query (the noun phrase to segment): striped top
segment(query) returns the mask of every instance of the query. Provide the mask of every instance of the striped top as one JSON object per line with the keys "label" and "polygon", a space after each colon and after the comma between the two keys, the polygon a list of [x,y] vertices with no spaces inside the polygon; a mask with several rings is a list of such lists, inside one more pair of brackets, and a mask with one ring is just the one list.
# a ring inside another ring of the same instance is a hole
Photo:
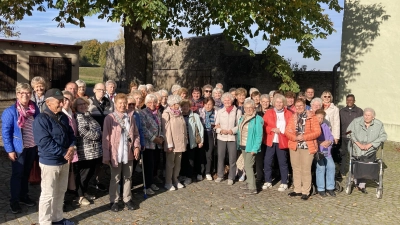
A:
{"label": "striped top", "polygon": [[102,140],[101,135],[102,137],[101,127],[99,123],[91,116],[89,112],[84,113],[86,114],[76,113],[76,119],[78,126],[78,132],[79,136],[77,138],[77,149],[78,161],[89,160],[95,159],[101,157],[103,153],[102,148]]}
{"label": "striped top", "polygon": [[34,119],[33,116],[28,116],[28,117],[23,127],[22,128],[22,132],[23,142],[24,148],[28,148],[36,146],[35,142],[34,144],[33,129],[33,123]]}

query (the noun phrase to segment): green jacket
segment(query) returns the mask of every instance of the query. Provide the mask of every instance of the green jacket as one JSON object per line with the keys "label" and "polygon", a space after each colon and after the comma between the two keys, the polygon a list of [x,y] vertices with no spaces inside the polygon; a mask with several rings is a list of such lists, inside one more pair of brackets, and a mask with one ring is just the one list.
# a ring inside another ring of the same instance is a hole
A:
{"label": "green jacket", "polygon": [[[257,115],[248,121],[249,125],[248,126],[248,133],[245,152],[250,152],[257,153],[261,151],[261,146],[263,134],[263,124],[264,122],[261,116]],[[240,133],[241,131],[242,130],[238,129],[237,136],[236,141],[237,139],[237,147],[239,151],[239,147],[241,135]],[[242,127],[240,126],[244,119],[243,115],[239,120],[238,124],[239,126],[237,127]]]}

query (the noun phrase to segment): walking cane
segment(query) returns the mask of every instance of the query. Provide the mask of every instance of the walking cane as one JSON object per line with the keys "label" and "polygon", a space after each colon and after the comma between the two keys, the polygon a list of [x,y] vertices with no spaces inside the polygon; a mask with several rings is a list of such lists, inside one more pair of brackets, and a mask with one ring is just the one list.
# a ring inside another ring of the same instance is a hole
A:
{"label": "walking cane", "polygon": [[143,150],[141,150],[142,167],[143,182],[144,194],[144,199],[147,199],[147,191],[145,179],[144,166]]}

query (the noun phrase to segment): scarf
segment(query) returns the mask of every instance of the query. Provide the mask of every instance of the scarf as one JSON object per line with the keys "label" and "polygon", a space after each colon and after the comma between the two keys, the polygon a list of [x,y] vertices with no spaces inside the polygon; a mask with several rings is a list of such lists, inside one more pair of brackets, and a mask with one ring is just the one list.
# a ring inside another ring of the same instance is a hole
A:
{"label": "scarf", "polygon": [[172,109],[174,108],[169,107],[169,108],[171,112],[174,116],[180,116],[181,114],[181,113],[180,109],[176,110]]}
{"label": "scarf", "polygon": [[301,133],[302,135],[305,131],[305,122],[307,118],[307,112],[305,111],[297,115],[296,132],[297,134]]}
{"label": "scarf", "polygon": [[[118,148],[118,163],[128,164],[128,147],[129,146],[128,137],[129,134],[126,134],[124,130],[123,129],[120,138],[120,140]],[[126,131],[129,131],[130,129],[130,124],[128,119],[128,115],[125,113],[123,113],[123,117],[121,120],[125,123],[123,124],[125,127]]]}
{"label": "scarf", "polygon": [[214,98],[215,106],[219,108],[223,108],[223,104],[221,99],[220,98],[218,99]]}
{"label": "scarf", "polygon": [[234,106],[232,105],[228,107],[226,107],[226,111],[228,112],[228,115],[232,110]]}
{"label": "scarf", "polygon": [[326,109],[330,107],[331,103],[323,103],[323,109]]}
{"label": "scarf", "polygon": [[160,121],[158,117],[158,111],[157,109],[151,110],[150,108],[146,107],[146,108],[151,114],[153,118],[157,124],[159,127],[160,125]]}
{"label": "scarf", "polygon": [[275,108],[274,107],[274,111],[277,113],[281,113],[284,112],[284,108],[283,108],[280,110],[279,110]]}
{"label": "scarf", "polygon": [[26,120],[29,116],[33,116],[35,113],[35,106],[33,102],[31,101],[29,101],[28,105],[28,109],[25,109],[19,101],[17,99],[16,106],[18,113],[18,118],[17,123],[19,128],[22,128],[25,124]]}
{"label": "scarf", "polygon": [[213,113],[213,111],[205,111],[205,128],[207,129],[211,129],[211,117]]}
{"label": "scarf", "polygon": [[77,122],[71,109],[70,108],[67,110],[63,108],[62,109],[62,110],[66,116],[67,116],[69,120],[69,124],[73,130],[74,131],[74,135],[77,136],[78,136],[78,133]]}

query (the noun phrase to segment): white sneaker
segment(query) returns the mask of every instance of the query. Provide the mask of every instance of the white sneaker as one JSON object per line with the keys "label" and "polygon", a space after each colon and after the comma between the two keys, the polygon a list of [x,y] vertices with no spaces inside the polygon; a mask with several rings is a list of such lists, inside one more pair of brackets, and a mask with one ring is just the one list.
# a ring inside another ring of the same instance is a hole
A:
{"label": "white sneaker", "polygon": [[158,191],[160,189],[154,184],[153,184],[149,187],[154,191]]}
{"label": "white sneaker", "polygon": [[186,186],[182,185],[179,181],[176,185],[175,183],[175,187],[178,189],[184,188]]}
{"label": "white sneaker", "polygon": [[84,197],[88,200],[94,200],[97,198],[95,196],[87,194],[86,192],[84,195]]}
{"label": "white sneaker", "polygon": [[263,190],[264,188],[264,190],[272,188],[272,183],[267,182],[266,181],[262,187]]}
{"label": "white sneaker", "polygon": [[288,189],[288,185],[286,184],[281,184],[278,189],[278,191],[282,192]]}
{"label": "white sneaker", "polygon": [[220,183],[223,179],[218,177],[215,181],[215,182]]}
{"label": "white sneaker", "polygon": [[239,182],[241,182],[245,181],[245,176],[246,176],[244,172],[240,178],[239,177]]}
{"label": "white sneaker", "polygon": [[174,191],[177,189],[171,184],[165,184],[164,188],[169,191]]}
{"label": "white sneaker", "polygon": [[156,193],[150,188],[147,188],[146,190],[146,194],[152,195]]}
{"label": "white sneaker", "polygon": [[233,185],[234,181],[233,183],[233,180],[229,179],[228,180],[227,184],[229,185]]}
{"label": "white sneaker", "polygon": [[80,197],[78,201],[79,205],[84,206],[90,205],[90,202],[84,197]]}
{"label": "white sneaker", "polygon": [[203,180],[203,176],[199,174],[198,176],[197,174],[197,181],[202,181]]}
{"label": "white sneaker", "polygon": [[208,181],[212,181],[213,179],[211,175],[212,174],[206,174],[206,178]]}
{"label": "white sneaker", "polygon": [[192,179],[190,178],[186,178],[184,181],[184,185],[188,185],[192,183]]}

